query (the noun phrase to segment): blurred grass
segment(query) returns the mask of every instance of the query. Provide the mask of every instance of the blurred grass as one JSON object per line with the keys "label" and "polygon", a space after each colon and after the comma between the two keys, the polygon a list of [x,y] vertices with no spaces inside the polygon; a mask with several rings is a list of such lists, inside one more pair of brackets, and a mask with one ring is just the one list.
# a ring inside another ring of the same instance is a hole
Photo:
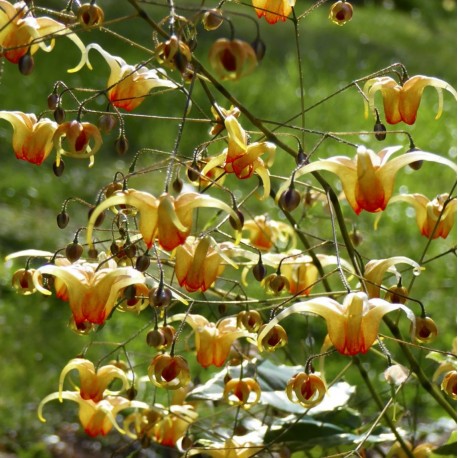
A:
{"label": "blurred grass", "polygon": [[[412,13],[368,6],[355,9],[354,19],[344,27],[336,27],[327,20],[327,8],[319,9],[304,20],[299,31],[306,106],[311,106],[348,83],[396,62],[403,62],[411,75],[424,74],[444,79],[456,87],[456,15],[421,16],[421,6]],[[0,363],[0,446],[24,456],[42,456],[44,448],[39,445],[45,436],[53,433],[53,427],[39,423],[36,414],[37,403],[46,395],[56,390],[59,372],[68,360],[78,354],[92,337],[76,337],[66,326],[69,315],[68,305],[50,298],[17,296],[11,290],[9,284],[14,267],[10,264],[0,266],[0,329],[2,340]],[[178,124],[132,118],[126,120],[130,149],[125,157],[116,156],[113,143],[117,133],[110,134],[92,169],[87,169],[87,163],[68,160],[64,176],[56,179],[51,170],[51,157],[40,168],[15,160],[11,148],[11,126],[0,121],[0,144],[2,148],[2,169],[0,213],[0,255],[27,248],[54,250],[71,241],[87,210],[75,204],[70,205],[71,222],[67,230],[59,231],[54,220],[65,198],[77,195],[93,203],[98,188],[113,178],[114,170],[125,170],[137,149],[146,144],[160,149],[171,151]],[[267,54],[258,71],[238,83],[226,83],[227,88],[257,116],[263,119],[285,120],[300,112],[297,60],[293,50],[293,28],[291,22],[269,26],[260,20],[261,34],[267,45]],[[29,77],[20,76],[15,66],[4,61],[0,89],[3,109],[38,113],[46,109],[46,97],[52,90],[54,78],[72,82],[73,86],[104,87],[108,72],[105,62],[95,53],[90,56],[95,69],[92,73],[86,69],[71,77],[65,72],[78,58],[76,48],[59,40],[52,54],[37,53],[35,72]],[[363,214],[358,218],[343,204],[349,228],[355,222],[363,234],[368,234],[360,250],[369,258],[381,258],[400,254],[393,251],[399,244],[406,248],[402,254],[418,260],[427,240],[419,237],[412,214],[404,204],[389,206],[379,225],[379,231],[373,231],[374,215]],[[424,302],[443,333],[437,347],[447,351],[456,332],[454,323],[456,290],[456,257],[448,255],[440,261],[432,263],[424,277],[417,279],[412,294]],[[456,106],[452,97],[446,92],[443,117],[438,121],[433,121],[438,97],[433,89],[427,89],[416,124],[407,128],[419,147],[456,159]],[[320,130],[357,131],[373,129],[373,119],[364,120],[362,99],[354,88],[306,113],[306,127]],[[400,171],[395,192],[425,192],[430,197],[449,190],[453,182],[453,173],[433,164],[425,164],[419,172]],[[158,95],[145,102],[140,112],[175,114],[175,101],[183,106],[183,96]],[[139,323],[133,319],[111,320],[103,330],[102,339],[118,341],[131,334]],[[191,158],[194,145],[206,138],[207,125],[185,126],[181,154]],[[142,58],[139,52],[110,37],[103,36],[110,53],[122,55],[130,64]],[[50,405],[45,408],[51,424],[60,422],[65,412],[76,421],[76,405],[64,403],[64,407]],[[320,158],[338,154],[354,155],[354,149],[328,141],[316,152]],[[351,141],[364,143],[376,150],[387,144],[399,143],[408,146],[405,136],[395,134],[395,139],[379,143],[367,136],[356,135]],[[429,258],[453,248],[457,229],[447,239],[434,241],[428,252]],[[286,176],[295,165],[290,157],[277,158],[275,173]],[[240,38],[251,39],[254,31],[250,21],[243,22],[234,16]],[[211,39],[225,34],[218,30],[199,43],[197,55],[205,64],[207,49]],[[312,233],[319,236],[323,228],[314,210],[305,215]],[[137,21],[132,20],[115,27],[126,34]],[[86,43],[102,34],[92,32],[81,36]],[[138,33],[149,41],[150,31],[138,26]],[[317,137],[306,135],[306,149],[317,141]],[[156,175],[151,186],[157,187],[160,182]],[[151,179],[142,177],[140,183]]]}

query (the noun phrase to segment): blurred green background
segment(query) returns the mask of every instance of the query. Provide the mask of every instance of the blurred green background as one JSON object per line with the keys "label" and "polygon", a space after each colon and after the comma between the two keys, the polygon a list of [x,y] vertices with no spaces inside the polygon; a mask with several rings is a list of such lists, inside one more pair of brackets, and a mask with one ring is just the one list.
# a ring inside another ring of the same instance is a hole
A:
{"label": "blurred green background", "polygon": [[[310,106],[352,81],[400,61],[411,75],[422,74],[443,79],[456,87],[456,1],[378,1],[354,2],[354,19],[342,28],[328,22],[328,5],[318,9],[300,24],[300,41],[306,106]],[[68,328],[69,309],[66,303],[38,295],[23,297],[15,294],[10,287],[11,274],[22,265],[10,262],[0,265],[0,332],[2,347],[0,354],[0,451],[23,457],[49,456],[48,445],[53,443],[56,432],[75,431],[76,407],[73,403],[46,406],[47,424],[41,424],[36,417],[36,406],[44,396],[57,390],[58,374],[69,359],[79,354],[91,337],[77,337]],[[126,170],[136,151],[144,145],[169,151],[173,148],[177,123],[149,120],[147,126],[141,119],[126,116],[126,129],[130,147],[126,156],[117,156],[114,146],[116,131],[107,136],[92,169],[88,171],[86,161],[67,160],[64,176],[57,178],[52,171],[52,156],[40,168],[15,159],[11,146],[11,125],[0,120],[1,177],[0,184],[0,257],[21,249],[33,248],[53,251],[72,241],[74,232],[85,221],[87,209],[70,203],[71,222],[66,230],[58,230],[55,219],[65,198],[75,196],[94,202],[97,191],[113,178],[114,170]],[[292,41],[293,28],[290,22],[270,26],[262,20],[259,24],[267,49],[266,56],[256,72],[237,83],[227,83],[227,88],[257,116],[263,119],[285,120],[300,111],[297,60]],[[93,51],[91,55],[94,71],[84,69],[73,76],[65,73],[79,58],[77,48],[62,38],[50,54],[37,52],[34,73],[27,77],[20,75],[16,66],[2,60],[0,82],[1,109],[40,113],[47,109],[46,100],[56,80],[61,80],[73,87],[104,87],[109,72],[106,63]],[[343,208],[350,228],[354,222],[366,237],[360,250],[369,258],[382,258],[396,255],[392,247],[405,246],[402,254],[418,260],[427,242],[418,235],[412,212],[403,203],[388,207],[377,231],[373,231],[374,215],[362,214],[357,219],[348,207]],[[428,267],[426,274],[415,282],[414,296],[421,298],[441,330],[441,339],[434,343],[437,349],[449,350],[455,333],[456,295],[456,257],[450,253]],[[456,103],[446,92],[442,118],[436,122],[437,95],[434,89],[426,89],[416,124],[407,128],[418,147],[456,160]],[[306,113],[306,126],[321,131],[371,131],[373,119],[364,120],[362,98],[352,89]],[[394,192],[422,192],[431,197],[450,190],[454,180],[452,172],[434,164],[426,164],[420,171],[402,170]],[[145,58],[140,51],[107,34],[92,31],[80,35],[85,44],[99,39],[112,54],[122,55],[130,64]],[[111,320],[102,332],[104,341],[121,341],[140,326],[134,316],[121,320]],[[130,19],[110,27],[118,33],[129,34],[135,29],[134,40],[152,47],[151,31],[138,19]],[[194,145],[206,138],[207,125],[185,127],[180,153],[191,158]],[[142,105],[142,113],[178,115],[169,97],[153,96]],[[409,145],[404,134],[391,136],[382,144],[367,135],[355,135],[352,141],[365,143],[376,151],[386,144]],[[133,12],[127,2],[100,1],[108,19]],[[435,240],[429,250],[428,259],[455,248],[456,228],[447,240]],[[205,64],[208,47],[212,40],[228,33],[227,29],[206,34],[198,44],[196,54]],[[253,40],[255,32],[252,22],[234,18],[237,37]],[[319,149],[319,156],[354,155],[353,149],[330,143]],[[278,160],[274,173],[286,175],[295,166],[289,157]],[[99,441],[89,441],[87,445],[93,456],[101,451]],[[34,4],[59,9],[64,3],[49,1]],[[297,1],[297,10],[301,13],[311,2]],[[249,9],[229,5],[229,9],[252,14]],[[306,136],[306,149],[318,139]],[[316,222],[313,212],[307,217]]]}

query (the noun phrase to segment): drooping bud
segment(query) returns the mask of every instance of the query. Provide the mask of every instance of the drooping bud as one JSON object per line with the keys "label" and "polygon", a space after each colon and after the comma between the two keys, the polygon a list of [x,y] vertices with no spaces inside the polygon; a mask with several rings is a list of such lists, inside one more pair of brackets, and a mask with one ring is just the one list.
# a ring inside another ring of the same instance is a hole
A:
{"label": "drooping bud", "polygon": [[82,245],[78,243],[77,239],[75,237],[75,239],[72,243],[68,244],[65,250],[65,254],[68,260],[73,263],[74,262],[80,259],[81,256],[83,252],[83,247]]}
{"label": "drooping bud", "polygon": [[386,129],[385,125],[378,120],[375,124],[373,129],[375,133],[375,137],[378,141],[382,141],[386,139]]}
{"label": "drooping bud", "polygon": [[262,281],[266,274],[266,268],[263,263],[260,255],[259,258],[258,262],[254,267],[253,265],[252,271],[253,275],[258,282]]}
{"label": "drooping bud", "polygon": [[47,104],[49,109],[54,111],[58,107],[59,101],[59,97],[57,93],[54,92],[50,94],[47,99]]}
{"label": "drooping bud", "polygon": [[229,218],[229,222],[231,226],[234,230],[240,230],[243,228],[244,222],[244,216],[242,212],[236,208],[234,208],[235,213],[236,213],[238,218],[236,219],[231,216]]}
{"label": "drooping bud", "polygon": [[[416,171],[420,169],[421,168],[423,164],[423,160],[420,160],[409,163],[408,165],[411,169]],[[414,146],[413,146],[404,154],[414,153],[420,151],[421,151],[421,149]]]}
{"label": "drooping bud", "polygon": [[34,59],[32,55],[28,52],[19,59],[18,64],[18,68],[21,74],[26,75],[27,75],[31,74],[34,68]]}
{"label": "drooping bud", "polygon": [[266,46],[264,42],[260,37],[256,37],[256,39],[251,43],[251,47],[252,47],[255,53],[258,62],[261,62],[264,57],[266,50]]}
{"label": "drooping bud", "polygon": [[279,201],[280,206],[284,211],[291,212],[297,208],[301,200],[301,196],[299,192],[295,189],[292,184],[288,189],[281,194]]}
{"label": "drooping bud", "polygon": [[172,181],[172,186],[173,190],[177,193],[179,193],[182,191],[183,185],[183,181],[177,176],[173,182]]}
{"label": "drooping bud", "polygon": [[97,125],[101,132],[108,134],[115,127],[117,123],[117,119],[114,115],[110,114],[104,114],[99,117]]}
{"label": "drooping bud", "polygon": [[221,10],[217,9],[211,9],[207,11],[203,15],[202,19],[202,23],[205,30],[210,31],[215,30],[220,27],[224,20]]}
{"label": "drooping bud", "polygon": [[160,284],[158,287],[151,290],[149,294],[149,302],[151,306],[160,308],[161,307],[165,307],[169,305],[172,299],[172,293],[170,289]]}
{"label": "drooping bud", "polygon": [[57,161],[54,161],[53,166],[53,171],[56,177],[60,177],[63,174],[65,167],[64,161],[61,158],[59,162],[57,165]]}
{"label": "drooping bud", "polygon": [[149,268],[151,261],[151,259],[149,255],[145,253],[137,257],[135,266],[136,270],[141,271],[139,272],[144,272]]}
{"label": "drooping bud", "polygon": [[117,153],[122,156],[123,155],[128,151],[129,145],[128,141],[125,135],[120,135],[115,142],[115,148]]}
{"label": "drooping bud", "polygon": [[62,107],[58,106],[54,111],[53,116],[55,120],[58,124],[62,124],[65,120],[66,115],[65,111]]}
{"label": "drooping bud", "polygon": [[69,217],[68,212],[67,214],[65,210],[62,210],[57,216],[56,221],[57,219],[57,224],[60,229],[63,229],[68,225],[69,221]]}

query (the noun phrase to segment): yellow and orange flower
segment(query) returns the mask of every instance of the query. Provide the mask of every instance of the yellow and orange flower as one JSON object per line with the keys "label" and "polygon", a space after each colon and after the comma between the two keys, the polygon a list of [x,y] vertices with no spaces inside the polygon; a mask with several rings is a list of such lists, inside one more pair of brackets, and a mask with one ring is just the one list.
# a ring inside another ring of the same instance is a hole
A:
{"label": "yellow and orange flower", "polygon": [[248,377],[239,379],[235,378],[228,381],[225,385],[223,395],[223,399],[229,404],[233,406],[239,406],[246,410],[257,404],[259,402],[261,395],[261,389],[259,383],[252,378]]}
{"label": "yellow and orange flower", "polygon": [[[249,143],[247,133],[232,114],[226,118],[224,123],[228,133],[228,147],[219,155],[211,159],[207,164],[202,171],[203,176],[215,167],[222,165],[227,173],[233,173],[240,179],[245,179],[250,178],[256,172],[263,182],[264,192],[261,199],[266,199],[270,192],[270,177],[267,167],[271,165],[273,161],[276,147],[273,143],[267,142],[259,142]],[[260,156],[268,153],[266,165]]]}
{"label": "yellow and orange flower", "polygon": [[294,228],[289,224],[271,219],[266,215],[258,215],[252,220],[245,221],[243,229],[249,232],[249,239],[248,243],[259,250],[268,251],[274,247],[277,248],[284,248],[288,247],[292,250],[296,244],[296,234]]}
{"label": "yellow and orange flower", "polygon": [[148,368],[148,377],[157,387],[173,390],[177,390],[187,386],[190,382],[190,370],[187,362],[183,357],[176,355],[172,356],[168,354],[157,354],[151,362]]}
{"label": "yellow and orange flower", "polygon": [[57,152],[56,164],[59,165],[61,156],[65,156],[82,159],[89,158],[89,168],[94,164],[94,156],[99,150],[103,142],[100,132],[97,126],[87,122],[80,122],[73,120],[59,125],[56,130],[53,137],[53,142]]}
{"label": "yellow and orange flower", "polygon": [[180,286],[185,287],[188,292],[202,291],[206,291],[224,271],[226,263],[237,269],[237,264],[232,261],[229,257],[236,255],[238,251],[233,243],[227,242],[218,244],[209,236],[199,239],[189,237],[183,245],[178,246],[176,250],[175,273]]}
{"label": "yellow and orange flower", "polygon": [[251,334],[245,329],[241,329],[237,327],[237,319],[235,316],[225,317],[216,323],[210,322],[203,316],[195,314],[178,314],[171,317],[169,321],[184,320],[192,327],[195,333],[195,343],[197,354],[197,360],[200,365],[205,368],[214,365],[218,367],[222,366],[230,353],[231,347],[235,340],[239,338]]}
{"label": "yellow and orange flower", "polygon": [[118,56],[113,56],[107,52],[98,44],[92,43],[86,47],[86,57],[88,65],[91,69],[87,55],[91,49],[96,49],[103,57],[109,66],[111,71],[107,84],[108,97],[112,104],[127,111],[131,111],[139,106],[154,88],[165,88],[176,89],[178,85],[166,77],[165,72],[161,69],[148,69],[142,63],[135,66],[127,64],[124,59]]}
{"label": "yellow and orange flower", "polygon": [[236,80],[253,72],[257,65],[257,58],[253,47],[247,42],[241,40],[235,39],[230,40],[225,38],[220,38],[214,42],[209,52],[209,60],[212,67],[216,74],[223,80]]}
{"label": "yellow and orange flower", "polygon": [[53,147],[53,135],[58,127],[57,123],[47,118],[37,119],[36,114],[29,114],[16,111],[0,111],[0,119],[4,119],[12,125],[13,129],[13,134],[12,143],[15,154],[18,159],[27,161],[34,164],[39,165],[48,157]]}
{"label": "yellow and orange flower", "polygon": [[292,314],[298,313],[305,314],[317,314],[326,320],[329,340],[339,353],[346,355],[354,355],[368,351],[377,338],[380,323],[384,315],[392,311],[402,309],[415,327],[415,316],[409,308],[401,304],[392,304],[382,299],[375,298],[369,299],[365,292],[348,293],[342,304],[328,297],[319,297],[303,302],[296,303],[281,312],[266,325],[258,335],[258,346],[262,350],[262,341],[269,331],[279,322]]}
{"label": "yellow and orange flower", "polygon": [[136,289],[136,295],[147,296],[149,291],[145,283],[145,278],[142,273],[132,267],[118,267],[114,260],[106,260],[100,257],[99,262],[89,262],[80,260],[72,264],[66,259],[57,259],[54,264],[48,264],[36,269],[34,276],[34,282],[38,291],[46,295],[52,295],[51,291],[42,285],[42,275],[51,275],[54,279],[54,288],[57,297],[69,303],[73,316],[74,324],[77,330],[83,331],[92,325],[99,325],[103,324],[123,297],[124,292],[127,287],[134,285]]}
{"label": "yellow and orange flower", "polygon": [[[76,369],[79,373],[80,383],[79,394],[83,400],[91,400],[96,403],[102,400],[105,395],[117,395],[122,391],[129,387],[129,382],[126,373],[121,369],[111,364],[106,365],[101,367],[96,370],[92,362],[83,358],[74,358],[65,366],[60,375],[59,384],[59,393],[62,393],[65,378],[69,372]],[[114,379],[119,379],[123,385],[119,391],[112,391],[108,389],[109,385],[113,382]]]}
{"label": "yellow and orange flower", "polygon": [[390,202],[391,203],[402,201],[406,202],[412,205],[416,213],[416,219],[417,225],[422,235],[429,238],[434,239],[439,237],[446,238],[451,230],[456,220],[457,204],[457,198],[451,198],[447,193],[441,194],[430,200],[425,196],[418,193],[413,194],[403,194],[393,197]]}
{"label": "yellow and orange flower", "polygon": [[14,4],[14,5],[5,0],[0,0],[0,47],[2,50],[0,55],[5,57],[10,62],[17,64],[22,57],[29,53],[32,55],[39,49],[49,52],[54,48],[56,36],[65,36],[75,43],[81,52],[82,58],[80,63],[74,68],[67,71],[73,72],[80,68],[85,62],[84,54],[85,50],[84,45],[78,37],[67,27],[63,24],[55,20],[48,17],[34,17],[30,12],[25,2],[21,1]]}
{"label": "yellow and orange flower", "polygon": [[94,437],[101,435],[104,436],[114,427],[122,434],[127,433],[120,428],[116,421],[116,415],[122,410],[129,408],[149,409],[148,404],[138,401],[130,401],[124,397],[118,396],[108,396],[96,403],[91,399],[83,399],[79,392],[69,391],[52,393],[45,397],[40,403],[38,409],[38,416],[41,422],[46,421],[42,414],[44,405],[50,401],[58,399],[62,402],[62,399],[70,400],[79,403],[79,419],[87,435]]}
{"label": "yellow and orange flower", "polygon": [[456,99],[457,94],[454,88],[448,83],[437,78],[418,75],[410,78],[400,86],[393,78],[387,76],[374,78],[367,81],[364,86],[363,91],[367,98],[365,102],[365,115],[367,118],[369,110],[375,114],[374,102],[375,94],[380,90],[382,94],[386,121],[390,124],[396,124],[402,121],[410,125],[414,125],[424,89],[428,86],[435,87],[438,93],[439,99],[439,105],[436,120],[441,116],[443,108],[443,97],[442,90],[444,89],[450,92]]}
{"label": "yellow and orange flower", "polygon": [[257,16],[260,18],[264,16],[266,20],[269,24],[274,24],[279,21],[286,21],[287,17],[291,14],[292,8],[295,4],[295,0],[252,0],[253,6],[255,9]]}
{"label": "yellow and orange flower", "polygon": [[322,401],[326,393],[326,387],[324,382],[317,374],[308,374],[304,372],[300,372],[292,377],[288,382],[286,388],[286,393],[288,398],[291,402],[299,404],[308,409],[317,405]]}
{"label": "yellow and orange flower", "polygon": [[125,191],[118,191],[96,207],[92,213],[87,227],[87,242],[92,246],[92,234],[95,223],[99,215],[108,208],[118,205],[127,205],[138,209],[139,215],[139,230],[148,249],[152,246],[156,236],[160,245],[166,250],[172,250],[185,242],[191,231],[194,209],[201,207],[219,208],[232,216],[235,222],[242,224],[237,214],[233,209],[223,202],[207,195],[190,192],[184,193],[175,198],[168,193],[164,193],[158,198],[146,192],[129,189]]}
{"label": "yellow and orange flower", "polygon": [[[295,173],[296,179],[307,173],[322,170],[332,172],[340,179],[346,199],[357,215],[364,210],[371,212],[384,211],[392,195],[397,172],[403,167],[418,160],[431,161],[446,165],[456,171],[456,163],[437,155],[427,152],[420,151],[402,155],[389,160],[392,155],[401,148],[400,146],[388,147],[383,149],[377,154],[363,146],[359,146],[354,160],[344,156],[337,156],[317,161],[304,166]],[[282,194],[291,185],[289,180],[280,187],[276,196],[277,202]]]}

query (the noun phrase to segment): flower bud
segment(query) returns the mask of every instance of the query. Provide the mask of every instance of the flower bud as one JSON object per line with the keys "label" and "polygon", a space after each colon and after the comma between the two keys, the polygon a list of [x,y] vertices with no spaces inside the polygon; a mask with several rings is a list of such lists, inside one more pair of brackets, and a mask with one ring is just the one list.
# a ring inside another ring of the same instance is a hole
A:
{"label": "flower bud", "polygon": [[224,20],[221,10],[217,9],[211,9],[207,11],[203,15],[202,19],[202,23],[205,30],[210,31],[216,30],[216,29],[220,27]]}
{"label": "flower bud", "polygon": [[97,125],[101,132],[108,134],[115,127],[117,123],[117,119],[114,115],[110,114],[104,114],[99,117]]}
{"label": "flower bud", "polygon": [[172,299],[172,293],[170,289],[163,286],[164,285],[160,285],[156,288],[151,290],[149,294],[149,302],[152,307],[165,307],[169,305]]}
{"label": "flower bud", "polygon": [[229,218],[229,222],[231,226],[234,230],[240,230],[243,228],[244,222],[244,216],[242,212],[236,208],[234,210],[237,215],[238,219],[237,220],[231,216]]}
{"label": "flower bud", "polygon": [[375,137],[378,141],[382,141],[386,139],[386,128],[384,124],[379,121],[377,121],[374,126]]}
{"label": "flower bud", "polygon": [[58,107],[59,101],[59,97],[57,93],[54,92],[50,94],[47,99],[47,104],[49,109],[54,111]]}
{"label": "flower bud", "polygon": [[128,141],[125,135],[121,135],[116,139],[115,144],[115,148],[117,153],[121,156],[123,155],[128,151],[129,145]]}
{"label": "flower bud", "polygon": [[76,240],[69,244],[68,244],[65,250],[65,254],[68,260],[73,263],[80,259],[81,256],[83,252],[83,246],[76,241]]}
{"label": "flower bud", "polygon": [[54,161],[53,166],[53,171],[56,177],[60,177],[63,174],[65,167],[64,161],[61,158],[59,162],[57,165],[57,161]]}
{"label": "flower bud", "polygon": [[[411,169],[416,171],[420,169],[421,168],[423,164],[423,160],[420,160],[409,163],[408,165]],[[421,149],[414,146],[407,151],[406,152],[405,154],[414,153],[420,151],[421,151]]]}
{"label": "flower bud", "polygon": [[251,47],[252,47],[254,51],[258,62],[261,62],[264,57],[266,50],[266,46],[263,40],[259,37],[258,37],[251,43]]}
{"label": "flower bud", "polygon": [[28,52],[19,59],[18,64],[18,68],[21,74],[26,75],[27,75],[31,74],[34,68],[34,59],[32,55]]}
{"label": "flower bud", "polygon": [[266,274],[266,268],[263,263],[261,258],[260,256],[258,262],[252,269],[253,275],[258,282],[262,281]]}
{"label": "flower bud", "polygon": [[299,192],[291,185],[287,190],[282,193],[279,200],[279,205],[284,211],[291,212],[297,208],[301,200],[301,196]]}
{"label": "flower bud", "polygon": [[66,115],[65,111],[62,107],[58,106],[54,111],[53,116],[55,120],[58,124],[62,124],[65,120]]}
{"label": "flower bud", "polygon": [[63,229],[68,225],[69,221],[69,216],[64,209],[57,215],[57,224],[60,229]]}
{"label": "flower bud", "polygon": [[353,11],[353,6],[349,3],[344,0],[342,1],[338,1],[332,5],[330,11],[329,18],[333,23],[341,26],[343,25],[352,19]]}
{"label": "flower bud", "polygon": [[183,181],[177,176],[173,182],[172,185],[173,190],[177,193],[179,193],[182,191],[183,185]]}
{"label": "flower bud", "polygon": [[137,257],[135,265],[136,270],[141,271],[139,272],[144,272],[149,268],[151,261],[151,259],[149,255],[145,253]]}
{"label": "flower bud", "polygon": [[408,292],[407,288],[404,287],[400,285],[392,285],[388,290],[385,295],[385,300],[386,300],[392,303],[396,303],[405,304],[407,300]]}

